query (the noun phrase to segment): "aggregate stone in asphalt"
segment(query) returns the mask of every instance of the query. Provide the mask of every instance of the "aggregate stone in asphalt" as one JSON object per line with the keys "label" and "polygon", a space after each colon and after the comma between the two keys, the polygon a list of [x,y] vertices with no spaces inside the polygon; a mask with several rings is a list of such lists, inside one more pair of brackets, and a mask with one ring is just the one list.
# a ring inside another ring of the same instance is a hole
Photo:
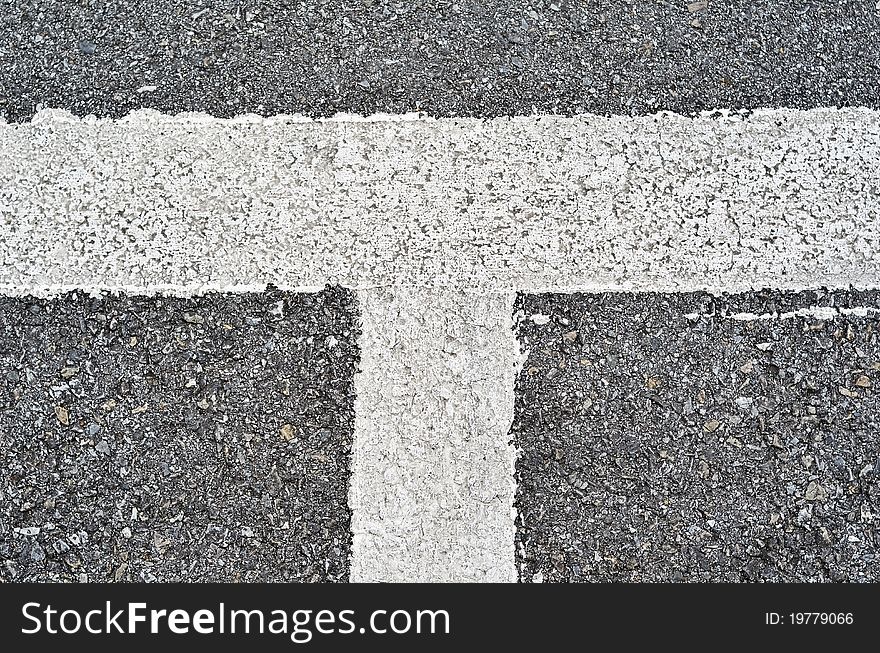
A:
{"label": "aggregate stone in asphalt", "polygon": [[778,313],[818,305],[878,307],[880,292],[757,293],[716,298],[705,294],[624,294],[520,295],[517,301],[520,339],[529,354],[518,380],[513,439],[521,453],[516,466],[518,519],[517,556],[522,581],[878,581],[880,570],[880,326],[877,312],[863,316],[842,314],[825,322],[812,317],[737,321],[733,313]]}
{"label": "aggregate stone in asphalt", "polygon": [[353,422],[353,377],[356,366],[358,325],[352,292],[329,287],[320,293],[211,294],[194,298],[67,295],[53,299],[0,297],[0,581],[347,581],[350,546],[350,514],[347,497]]}
{"label": "aggregate stone in asphalt", "polygon": [[325,117],[340,112],[365,114],[422,111],[435,116],[495,116],[540,113],[645,114],[667,109],[685,114],[721,108],[856,106],[880,107],[880,13],[875,0],[737,0],[621,2],[598,0],[283,0],[152,0],[82,0],[76,4],[59,0],[0,0],[0,115],[9,121],[26,120],[41,108],[65,108],[78,115],[121,116],[144,106],[165,112],[202,111],[221,118],[251,112],[267,116],[285,112]]}

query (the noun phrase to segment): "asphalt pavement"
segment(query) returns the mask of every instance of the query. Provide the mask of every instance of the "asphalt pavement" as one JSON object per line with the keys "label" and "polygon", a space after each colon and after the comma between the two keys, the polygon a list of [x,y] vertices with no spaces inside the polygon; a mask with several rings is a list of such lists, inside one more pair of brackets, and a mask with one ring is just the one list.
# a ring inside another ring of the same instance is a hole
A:
{"label": "asphalt pavement", "polygon": [[[0,0],[0,122],[0,134],[5,155],[0,169],[0,581],[316,581],[441,579],[555,581],[877,581],[880,567],[880,488],[878,294],[880,267],[876,244],[880,87],[880,5],[874,0],[612,2],[582,1],[208,0]],[[253,114],[341,115],[342,122],[215,120]],[[451,120],[359,121],[357,116],[412,113]],[[209,114],[176,121],[136,109]]]}
{"label": "asphalt pavement", "polygon": [[358,355],[358,327],[350,291],[329,288],[318,294],[212,294],[194,299],[72,293],[52,299],[0,298],[0,577],[4,581],[206,581],[347,581],[351,540],[347,499],[353,423],[353,376]]}
{"label": "asphalt pavement", "polygon": [[[876,390],[880,377],[877,292],[823,292],[785,293],[763,291],[750,294],[715,297],[702,293],[667,294],[521,295],[517,303],[521,344],[530,352],[518,380],[513,437],[521,453],[517,466],[517,552],[521,581],[877,582],[880,565],[880,406]],[[787,314],[799,310],[833,317],[829,319]]]}
{"label": "asphalt pavement", "polygon": [[494,116],[551,113],[642,114],[665,110],[688,114],[721,108],[880,106],[880,13],[874,0],[809,0],[793,2],[739,0],[620,2],[557,0],[474,1],[468,0],[307,0],[303,1],[175,0],[135,3],[130,0],[89,0],[81,2],[3,0],[0,4],[0,113],[9,121],[27,120],[40,108],[65,108],[76,114],[119,117],[144,106],[168,113],[199,110],[221,118],[247,113],[329,116],[340,112],[362,114],[423,111],[434,116]]}

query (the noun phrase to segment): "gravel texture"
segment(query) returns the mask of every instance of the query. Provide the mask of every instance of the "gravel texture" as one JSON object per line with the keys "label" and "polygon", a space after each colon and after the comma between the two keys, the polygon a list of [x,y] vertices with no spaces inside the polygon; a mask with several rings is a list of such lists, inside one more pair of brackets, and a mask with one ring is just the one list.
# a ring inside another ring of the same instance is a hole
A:
{"label": "gravel texture", "polygon": [[351,291],[329,288],[314,294],[266,293],[241,295],[213,294],[192,298],[65,295],[54,299],[0,298],[0,581],[340,581],[348,578],[351,516],[347,503],[358,329]]}
{"label": "gravel texture", "polygon": [[704,294],[520,295],[517,301],[520,339],[530,355],[518,380],[513,438],[521,453],[517,463],[517,553],[522,581],[877,581],[880,576],[880,405],[876,389],[880,379],[880,344],[876,311],[865,316],[843,313],[831,320],[800,317],[741,320],[730,317],[738,313],[775,314],[811,306],[879,307],[880,293],[763,292],[717,298]]}
{"label": "gravel texture", "polygon": [[875,0],[766,0],[610,2],[599,0],[472,1],[468,0],[264,0],[158,0],[151,2],[124,0],[0,0],[0,115],[11,121],[26,120],[40,107],[68,109],[77,114],[120,116],[140,106],[171,112],[198,110],[215,115],[301,113],[320,117],[341,112],[361,113],[425,111],[436,116],[495,116],[538,112],[619,114],[650,113],[663,109],[689,114],[703,109],[784,106],[800,108],[849,105],[880,106],[880,15]]}

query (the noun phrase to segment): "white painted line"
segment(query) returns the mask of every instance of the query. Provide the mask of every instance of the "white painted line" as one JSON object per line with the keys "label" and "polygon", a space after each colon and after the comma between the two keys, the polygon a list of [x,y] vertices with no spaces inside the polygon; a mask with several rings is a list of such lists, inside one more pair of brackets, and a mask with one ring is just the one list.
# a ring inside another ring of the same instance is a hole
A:
{"label": "white painted line", "polygon": [[[255,283],[234,285],[209,281],[201,284],[131,284],[97,284],[89,286],[74,284],[49,284],[37,287],[29,288],[16,284],[0,284],[0,294],[10,296],[30,295],[41,296],[56,296],[75,291],[83,292],[95,298],[106,292],[113,294],[124,293],[128,295],[185,297],[202,295],[213,292],[222,293],[261,293],[266,291],[267,283]],[[299,293],[316,293],[322,291],[326,286],[293,286],[286,284],[275,284],[276,288],[283,291]]]}
{"label": "white painted line", "polygon": [[364,321],[350,500],[353,510],[352,580],[514,580],[513,453],[507,440],[518,352],[511,325],[511,291],[694,290],[736,292],[761,287],[790,289],[880,286],[880,113],[865,109],[807,111],[767,110],[744,116],[534,117],[486,120],[383,116],[315,122],[298,117],[216,119],[194,114],[169,117],[143,110],[118,121],[75,118],[62,112],[42,112],[29,124],[0,124],[0,291],[10,294],[55,294],[69,287],[186,294],[259,288],[314,289],[332,282],[359,289]]}
{"label": "white painted line", "polygon": [[514,450],[508,438],[513,415],[515,375],[521,362],[513,327],[513,295],[480,295],[432,290],[383,289],[358,292],[362,316],[361,367],[356,379],[355,430],[350,501],[354,536],[350,576],[353,581],[409,582],[468,581],[516,582],[514,557]]}
{"label": "white painted line", "polygon": [[831,320],[842,315],[851,315],[859,317],[865,317],[872,313],[880,313],[880,308],[874,307],[856,307],[848,308],[844,307],[812,306],[791,311],[759,314],[747,312],[741,312],[729,314],[705,313],[690,313],[685,315],[688,319],[711,318],[715,317],[740,321],[784,320],[796,317],[809,317],[820,320]]}
{"label": "white painted line", "polygon": [[298,117],[216,119],[193,114],[171,117],[143,110],[118,121],[76,118],[56,111],[40,113],[31,124],[0,124],[0,289],[10,293],[50,293],[58,287],[174,288],[183,293],[272,283],[281,287],[317,287],[329,282],[359,288],[402,285],[507,292],[514,290],[701,290],[737,292],[765,286],[783,289],[880,286],[880,112],[865,109],[754,112],[751,116],[545,117],[431,120],[413,116],[311,122]]}

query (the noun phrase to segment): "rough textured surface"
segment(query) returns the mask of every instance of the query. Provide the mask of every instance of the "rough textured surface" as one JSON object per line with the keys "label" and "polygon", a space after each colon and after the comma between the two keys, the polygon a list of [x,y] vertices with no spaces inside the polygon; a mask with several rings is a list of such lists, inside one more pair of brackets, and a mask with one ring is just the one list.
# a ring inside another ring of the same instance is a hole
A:
{"label": "rough textured surface", "polygon": [[0,288],[26,294],[72,286],[148,291],[171,288],[178,293],[272,283],[288,289],[320,287],[327,282],[356,287],[395,285],[493,290],[747,290],[753,287],[872,286],[880,282],[880,113],[868,110],[758,111],[748,117],[690,119],[670,114],[638,118],[546,118],[297,122],[281,118],[225,121],[194,116],[175,119],[146,111],[120,121],[80,121],[58,112],[41,114],[34,124],[0,126]]}
{"label": "rough textured surface", "polygon": [[336,581],[348,579],[351,523],[347,497],[358,330],[351,291],[330,289],[305,296],[272,291],[256,295],[209,295],[191,299],[70,294],[51,300],[0,297],[0,581]]}
{"label": "rough textured surface", "polygon": [[223,117],[244,113],[330,115],[339,111],[360,113],[426,111],[439,116],[494,116],[538,112],[630,114],[667,109],[683,113],[714,108],[798,107],[880,105],[880,15],[875,0],[710,0],[699,12],[691,0],[623,2],[596,0],[225,0],[77,0],[1,0],[0,5],[0,114],[11,120],[27,119],[39,107],[71,109],[74,113],[120,116],[142,106],[169,112],[196,110]]}
{"label": "rough textured surface", "polygon": [[361,366],[356,378],[355,433],[350,500],[353,537],[351,578],[355,581],[420,582],[453,581],[514,582],[514,454],[508,435],[513,413],[513,387],[520,356],[512,325],[512,295],[473,295],[443,291],[399,288],[361,291],[358,296],[362,313]]}
{"label": "rough textured surface", "polygon": [[741,313],[772,314],[818,306],[879,308],[880,293],[761,292],[715,299],[704,294],[523,295],[517,299],[520,338],[531,353],[518,380],[514,439],[521,452],[517,463],[518,563],[522,580],[731,581],[878,581],[880,566],[880,410],[876,388],[880,380],[880,324],[875,313],[864,318],[846,309],[830,320],[794,316],[783,319],[733,319]]}

